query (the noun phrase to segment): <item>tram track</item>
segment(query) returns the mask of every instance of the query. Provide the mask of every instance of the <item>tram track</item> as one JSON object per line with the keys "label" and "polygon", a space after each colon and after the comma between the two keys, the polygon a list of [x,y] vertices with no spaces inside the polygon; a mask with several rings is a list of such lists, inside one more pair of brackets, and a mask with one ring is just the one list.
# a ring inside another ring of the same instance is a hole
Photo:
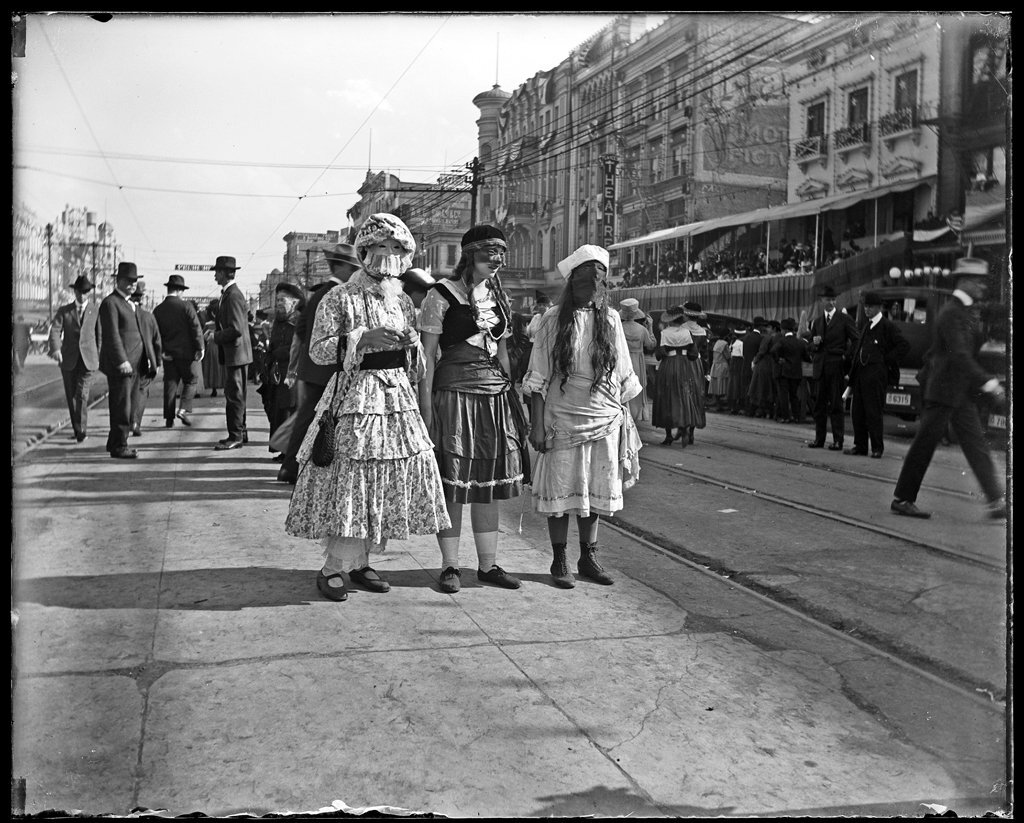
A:
{"label": "tram track", "polygon": [[[843,514],[758,488],[716,478],[698,471],[663,462],[645,455],[644,459],[648,464],[668,473],[689,478],[730,491],[752,496],[771,503],[793,509],[909,544],[934,554],[1002,574],[1006,571],[1003,563],[995,563],[985,556],[967,551],[957,551],[935,545],[926,541],[903,534],[896,533],[889,529],[867,520]],[[764,457],[763,453],[752,450],[735,449],[739,451],[744,451]],[[875,479],[891,483],[889,479],[880,477]],[[851,476],[858,476],[853,473],[847,473]],[[805,466],[812,464],[800,463]]]}
{"label": "tram track", "polygon": [[745,574],[728,568],[710,558],[700,556],[622,517],[602,521],[602,528],[612,530],[717,582],[758,600],[773,609],[798,619],[824,634],[866,651],[943,688],[994,714],[1002,715],[1006,711],[1005,687],[980,680],[942,661],[900,646],[891,639],[862,625],[851,625],[851,621],[836,615],[825,614],[794,597],[762,584]]}

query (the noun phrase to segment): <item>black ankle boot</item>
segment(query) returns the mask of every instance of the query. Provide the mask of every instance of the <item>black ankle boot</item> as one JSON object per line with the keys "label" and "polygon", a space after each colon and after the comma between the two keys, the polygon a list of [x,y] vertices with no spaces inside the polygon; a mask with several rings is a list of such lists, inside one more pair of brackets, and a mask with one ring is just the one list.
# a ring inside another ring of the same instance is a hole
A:
{"label": "black ankle boot", "polygon": [[672,433],[671,429],[666,429],[666,438],[662,441],[661,445],[666,446],[671,445],[674,439]]}
{"label": "black ankle boot", "polygon": [[597,548],[597,543],[584,543],[580,542],[580,558],[578,562],[578,572],[582,576],[604,585],[612,585],[615,581],[604,569],[596,558]]}
{"label": "black ankle boot", "polygon": [[575,580],[568,566],[566,555],[566,543],[559,543],[557,544],[552,544],[553,560],[550,570],[554,583],[559,587],[564,588],[573,588],[575,585]]}

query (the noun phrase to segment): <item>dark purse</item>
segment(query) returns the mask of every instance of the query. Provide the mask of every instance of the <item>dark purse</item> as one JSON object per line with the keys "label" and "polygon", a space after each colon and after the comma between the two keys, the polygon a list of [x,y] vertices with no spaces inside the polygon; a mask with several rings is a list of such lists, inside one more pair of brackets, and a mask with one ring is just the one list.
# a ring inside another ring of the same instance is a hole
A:
{"label": "dark purse", "polygon": [[314,465],[321,467],[327,467],[332,463],[335,456],[336,442],[337,415],[334,410],[334,403],[342,374],[340,370],[342,346],[342,339],[339,334],[337,361],[340,369],[334,374],[335,385],[330,404],[323,412],[319,420],[319,427],[312,446],[310,458]]}

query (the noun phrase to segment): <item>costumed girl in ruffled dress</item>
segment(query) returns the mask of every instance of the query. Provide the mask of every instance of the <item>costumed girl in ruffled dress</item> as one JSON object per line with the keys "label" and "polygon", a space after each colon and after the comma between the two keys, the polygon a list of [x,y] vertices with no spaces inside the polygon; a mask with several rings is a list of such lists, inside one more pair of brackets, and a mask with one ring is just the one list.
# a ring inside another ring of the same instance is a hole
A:
{"label": "costumed girl in ruffled dress", "polygon": [[608,586],[615,582],[597,559],[597,539],[600,514],[610,516],[623,508],[623,490],[630,487],[638,478],[641,442],[627,405],[641,390],[618,313],[607,306],[606,284],[609,255],[604,248],[587,244],[557,264],[567,283],[560,302],[543,314],[523,384],[524,393],[531,393],[532,415],[531,444],[539,454],[534,472],[533,499],[535,510],[547,515],[553,558],[550,571],[555,584],[566,589],[576,585],[566,559],[569,515],[576,515],[580,546],[579,575]]}
{"label": "costumed girl in ruffled dress", "polygon": [[424,350],[425,376],[419,385],[420,408],[435,447],[452,527],[437,533],[442,557],[440,589],[450,594],[460,590],[459,548],[463,507],[469,504],[478,565],[477,579],[505,588],[518,589],[521,582],[496,564],[500,501],[520,496],[524,483],[529,483],[529,459],[525,413],[512,385],[507,341],[512,333],[512,313],[497,272],[504,265],[507,248],[504,234],[494,226],[478,225],[466,232],[461,241],[462,255],[452,277],[435,283],[421,306],[420,329]]}
{"label": "costumed girl in ruffled dress", "polygon": [[[327,599],[341,601],[347,598],[344,576],[372,591],[385,592],[391,587],[369,564],[369,554],[384,552],[388,538],[405,539],[411,534],[432,534],[450,526],[433,446],[420,413],[414,382],[422,373],[423,358],[412,300],[404,293],[399,276],[410,267],[416,243],[405,224],[392,214],[373,214],[360,227],[354,244],[363,267],[345,283],[330,290],[318,305],[310,338],[310,357],[323,366],[341,361],[342,367],[327,386],[298,454],[299,472],[285,523],[289,535],[324,540],[324,565],[317,577],[317,588]],[[324,410],[330,406],[337,415],[335,456],[329,466],[318,467],[309,459]]]}

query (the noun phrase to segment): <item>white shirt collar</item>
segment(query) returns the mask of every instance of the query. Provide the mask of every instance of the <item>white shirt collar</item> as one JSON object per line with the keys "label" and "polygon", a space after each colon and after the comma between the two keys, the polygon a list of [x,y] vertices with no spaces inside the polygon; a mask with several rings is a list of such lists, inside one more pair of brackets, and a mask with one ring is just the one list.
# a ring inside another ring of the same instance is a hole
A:
{"label": "white shirt collar", "polygon": [[965,306],[969,306],[973,305],[974,301],[967,293],[959,289],[954,289],[953,296],[958,298]]}
{"label": "white shirt collar", "polygon": [[873,317],[870,322],[869,328],[874,328],[880,322],[882,318],[882,314],[880,313]]}

